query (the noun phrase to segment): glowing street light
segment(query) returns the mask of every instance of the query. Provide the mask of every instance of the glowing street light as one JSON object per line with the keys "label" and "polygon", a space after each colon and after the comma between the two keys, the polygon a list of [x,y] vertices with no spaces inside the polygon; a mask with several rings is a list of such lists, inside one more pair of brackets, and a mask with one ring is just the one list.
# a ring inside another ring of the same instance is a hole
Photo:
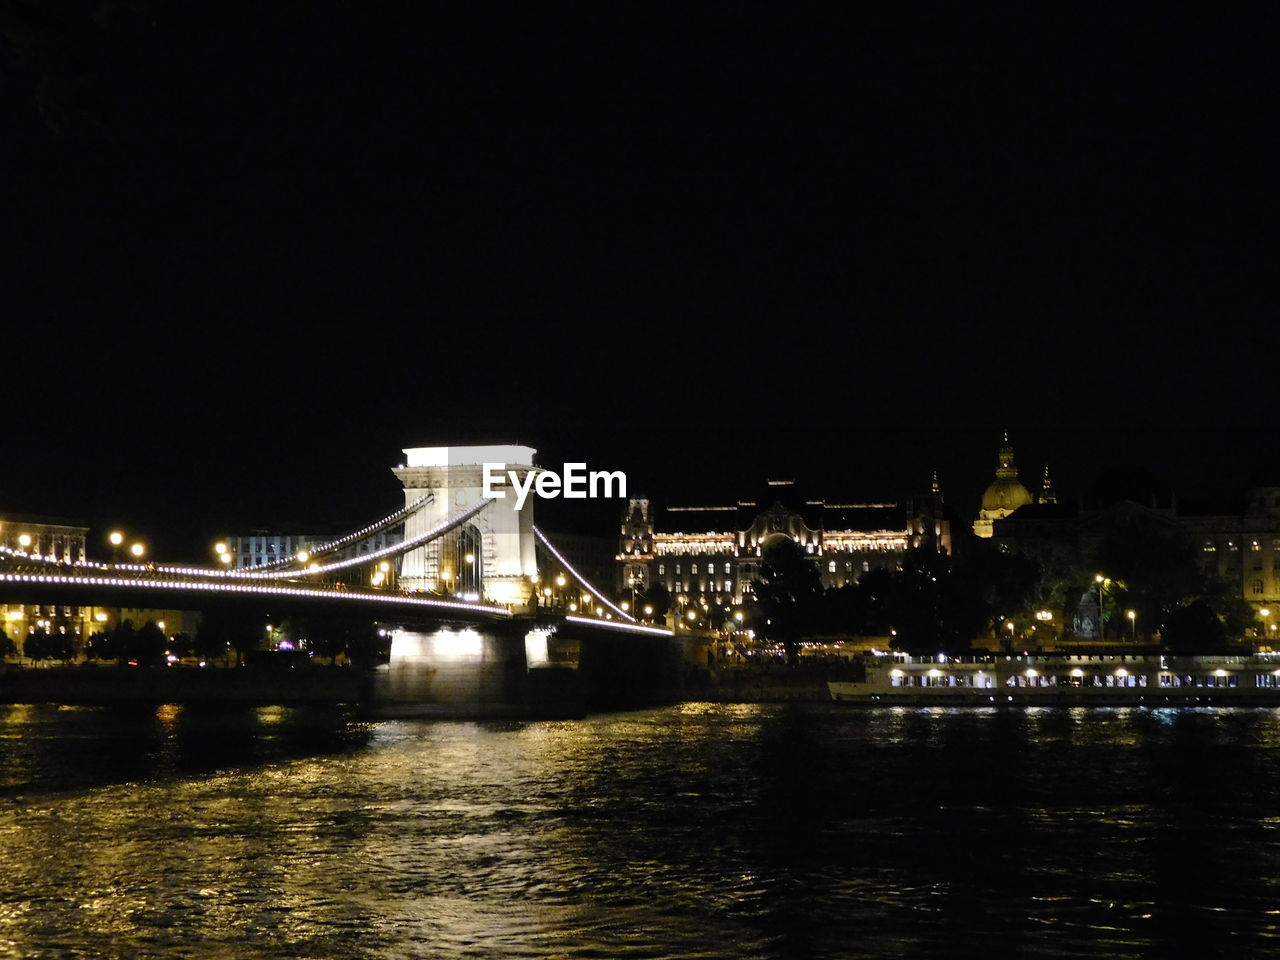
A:
{"label": "glowing street light", "polygon": [[1095,575],[1094,579],[1097,586],[1099,603],[1098,632],[1098,636],[1100,640],[1104,638],[1105,620],[1103,612],[1104,596],[1104,588],[1105,584],[1111,581],[1100,573]]}
{"label": "glowing street light", "polygon": [[119,531],[114,531],[109,534],[108,541],[114,547],[118,547],[122,545],[125,538],[123,533]]}
{"label": "glowing street light", "polygon": [[29,534],[23,533],[18,538],[19,545],[25,549],[31,545],[32,539]]}
{"label": "glowing street light", "polygon": [[1132,609],[1126,610],[1126,616],[1131,623],[1132,629],[1132,635],[1135,642],[1136,642],[1136,611]]}
{"label": "glowing street light", "polygon": [[134,558],[141,558],[145,552],[145,546],[140,542],[135,542],[130,547],[130,552]]}

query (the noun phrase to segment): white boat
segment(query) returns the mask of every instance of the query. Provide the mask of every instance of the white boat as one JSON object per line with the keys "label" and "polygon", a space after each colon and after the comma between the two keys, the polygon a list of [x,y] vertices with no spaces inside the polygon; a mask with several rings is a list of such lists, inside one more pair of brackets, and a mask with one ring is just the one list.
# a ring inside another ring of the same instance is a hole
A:
{"label": "white boat", "polygon": [[865,682],[828,682],[830,697],[836,701],[936,704],[1052,703],[1181,704],[1280,704],[1280,653],[1227,656],[1185,656],[1113,653],[989,654],[924,657],[895,653],[867,657]]}

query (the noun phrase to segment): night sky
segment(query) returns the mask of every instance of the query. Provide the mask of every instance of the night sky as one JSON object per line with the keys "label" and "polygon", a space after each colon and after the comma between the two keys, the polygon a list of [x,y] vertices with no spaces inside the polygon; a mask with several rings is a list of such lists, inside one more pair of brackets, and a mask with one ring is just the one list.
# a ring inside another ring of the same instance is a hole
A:
{"label": "night sky", "polygon": [[[544,466],[571,460],[628,472],[633,490],[672,500],[729,501],[764,475],[804,477],[832,499],[883,499],[926,486],[935,467],[952,501],[969,514],[992,473],[1001,430],[1010,430],[1029,487],[1047,460],[1064,497],[1088,492],[1116,477],[1193,498],[1279,480],[1280,365],[1275,351],[1276,93],[1268,40],[1276,25],[1262,7],[1175,21],[1170,10],[1029,12],[774,5],[205,4],[0,2],[0,212],[11,251],[4,255],[5,386],[0,511],[127,525],[169,555],[202,554],[217,533],[356,525],[399,500],[390,470],[406,445],[507,441],[537,446]],[[613,534],[613,507],[549,514],[557,527]]]}

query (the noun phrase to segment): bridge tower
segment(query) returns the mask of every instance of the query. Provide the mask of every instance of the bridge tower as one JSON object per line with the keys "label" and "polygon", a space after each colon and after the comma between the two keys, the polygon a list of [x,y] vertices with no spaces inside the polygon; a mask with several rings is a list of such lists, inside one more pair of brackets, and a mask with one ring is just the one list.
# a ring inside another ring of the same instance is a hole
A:
{"label": "bridge tower", "polygon": [[[404,589],[435,591],[466,596],[473,594],[504,604],[522,605],[528,603],[534,587],[530,578],[537,573],[532,492],[520,510],[515,510],[515,494],[507,481],[505,498],[492,500],[488,507],[455,530],[404,555],[399,580]],[[513,470],[523,483],[533,466],[534,449],[520,445],[427,447],[404,449],[406,461],[393,471],[404,486],[406,506],[431,493],[435,500],[406,519],[405,539],[412,538],[483,501],[483,464],[493,464],[492,470],[505,478]]]}

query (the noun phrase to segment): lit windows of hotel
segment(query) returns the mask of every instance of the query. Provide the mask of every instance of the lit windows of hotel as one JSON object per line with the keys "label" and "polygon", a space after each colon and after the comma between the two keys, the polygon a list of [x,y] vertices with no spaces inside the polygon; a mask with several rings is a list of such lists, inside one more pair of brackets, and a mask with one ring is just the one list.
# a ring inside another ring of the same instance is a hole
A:
{"label": "lit windows of hotel", "polygon": [[858,503],[828,501],[804,495],[791,480],[769,480],[757,496],[722,505],[657,507],[647,498],[630,499],[622,522],[618,556],[619,592],[640,591],[661,583],[672,596],[682,595],[720,604],[741,603],[752,582],[759,579],[762,557],[772,545],[789,539],[811,558],[826,588],[850,585],[871,569],[898,567],[907,548],[930,545],[949,554],[952,536],[936,480],[930,493],[894,502]]}
{"label": "lit windows of hotel", "polygon": [[[6,551],[66,563],[75,563],[86,560],[86,538],[89,528],[64,521],[7,515],[0,518],[0,544]],[[71,634],[77,639],[77,649],[92,626],[95,608],[74,605],[8,603],[1,605],[4,629],[21,654],[25,638],[40,628],[51,634]]]}

